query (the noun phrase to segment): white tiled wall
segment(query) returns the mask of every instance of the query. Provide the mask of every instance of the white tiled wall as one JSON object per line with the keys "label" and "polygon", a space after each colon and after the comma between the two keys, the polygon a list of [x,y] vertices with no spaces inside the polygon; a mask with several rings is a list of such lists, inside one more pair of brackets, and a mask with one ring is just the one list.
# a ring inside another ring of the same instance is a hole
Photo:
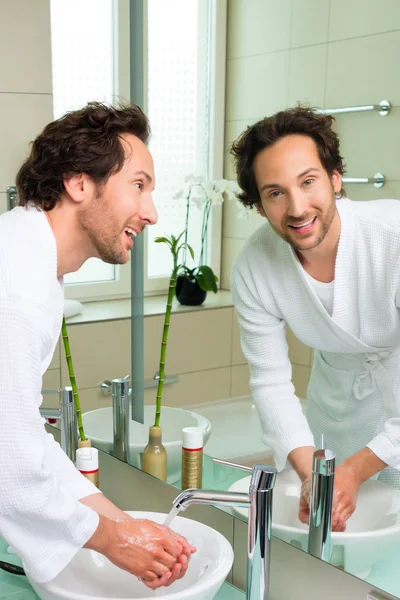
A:
{"label": "white tiled wall", "polygon": [[[164,385],[163,404],[174,407],[205,403],[249,394],[247,364],[241,352],[236,317],[232,307],[191,312],[175,313],[171,319],[166,361],[166,375],[178,375],[178,383]],[[131,331],[129,318],[115,321],[86,324],[69,324],[68,329],[72,358],[83,412],[111,405],[111,398],[102,394],[100,388],[102,381],[122,377],[131,372]],[[147,316],[145,320],[145,352],[144,359],[145,379],[151,380],[158,370],[163,321],[163,316]],[[64,348],[60,345],[45,377],[43,389],[56,389],[56,382],[60,380],[62,387],[70,384],[65,358]],[[155,404],[156,387],[145,389],[145,404]],[[52,407],[58,403],[57,397],[44,396],[44,406]]]}
{"label": "white tiled wall", "polygon": [[50,0],[14,0],[10,3],[3,0],[1,4],[0,33],[0,142],[0,213],[5,211],[6,207],[5,187],[15,184],[15,176],[21,164],[29,151],[29,144],[47,123],[52,120],[52,88],[51,65],[50,12]]}
{"label": "white tiled wall", "polygon": [[[370,185],[346,185],[346,192],[351,199],[400,198],[400,80],[398,76],[398,59],[400,51],[400,1],[392,0],[383,5],[379,0],[299,0],[276,2],[265,0],[228,0],[228,34],[225,153],[225,177],[234,178],[233,166],[228,151],[231,144],[249,124],[282,108],[292,106],[299,101],[326,108],[378,103],[382,100],[389,100],[394,107],[388,116],[382,117],[375,113],[336,115],[336,127],[341,139],[341,148],[350,177],[371,177],[378,172],[384,173],[388,180],[382,190]],[[258,215],[252,215],[246,220],[238,219],[236,205],[228,202],[224,203],[221,283],[228,290],[231,265],[246,239],[263,221]],[[289,342],[295,387],[300,395],[305,394],[312,359],[311,352],[289,335]]]}

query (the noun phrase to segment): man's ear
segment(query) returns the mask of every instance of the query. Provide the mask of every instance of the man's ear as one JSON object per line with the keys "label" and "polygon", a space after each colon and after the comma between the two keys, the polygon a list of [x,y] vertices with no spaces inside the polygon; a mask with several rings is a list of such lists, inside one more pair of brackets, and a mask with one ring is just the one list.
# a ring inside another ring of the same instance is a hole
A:
{"label": "man's ear", "polygon": [[339,193],[342,188],[342,178],[340,174],[337,170],[332,171],[332,175],[331,179],[333,188],[335,193]]}
{"label": "man's ear", "polygon": [[85,198],[85,187],[86,183],[85,178],[83,174],[80,174],[64,179],[64,186],[67,193],[70,198],[75,202],[82,202]]}
{"label": "man's ear", "polygon": [[266,215],[261,202],[256,202],[254,206],[255,206],[256,209],[258,214],[261,216],[266,218]]}

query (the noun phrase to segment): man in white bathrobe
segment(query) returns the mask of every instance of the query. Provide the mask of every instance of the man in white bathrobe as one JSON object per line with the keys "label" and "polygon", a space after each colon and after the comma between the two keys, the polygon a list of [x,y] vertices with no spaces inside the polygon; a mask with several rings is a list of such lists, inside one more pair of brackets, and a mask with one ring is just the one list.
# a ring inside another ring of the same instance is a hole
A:
{"label": "man in white bathrobe", "polygon": [[[255,207],[267,221],[250,237],[234,263],[231,280],[232,293],[240,324],[242,349],[249,364],[251,389],[262,424],[265,442],[272,447],[278,469],[284,469],[287,458],[303,481],[299,516],[307,522],[312,456],[324,433],[327,437],[328,447],[337,454],[333,520],[333,529],[344,530],[346,521],[355,510],[359,485],[372,476],[400,488],[400,203],[396,200],[353,202],[344,197],[341,178],[344,170],[338,139],[331,127],[333,118],[303,107],[296,107],[262,120],[247,129],[232,146],[242,203],[247,207]],[[307,398],[307,420],[291,383],[291,368],[285,336],[286,323],[299,340],[315,349],[314,360]]]}
{"label": "man in white bathrobe", "polygon": [[42,377],[50,362],[60,334],[64,306],[63,276],[78,269],[91,256],[113,264],[126,264],[135,237],[158,219],[152,199],[154,170],[152,158],[146,146],[149,135],[149,123],[139,107],[113,108],[97,103],[93,103],[48,125],[33,143],[30,155],[19,171],[17,179],[21,205],[0,216],[0,533],[22,558],[26,571],[35,582],[46,582],[54,578],[82,547],[97,550],[119,567],[137,576],[152,590],[170,584],[185,574],[192,548],[183,537],[151,521],[131,519],[100,493],[98,489],[79,472],[51,436],[46,433],[40,413]]}

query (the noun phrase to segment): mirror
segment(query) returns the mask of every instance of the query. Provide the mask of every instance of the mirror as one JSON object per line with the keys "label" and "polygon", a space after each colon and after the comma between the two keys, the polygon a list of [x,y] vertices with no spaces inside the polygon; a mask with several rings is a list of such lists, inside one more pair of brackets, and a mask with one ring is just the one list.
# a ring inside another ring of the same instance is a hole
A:
{"label": "mirror", "polygon": [[[341,139],[341,150],[347,169],[347,177],[373,181],[344,183],[348,197],[355,201],[400,197],[397,133],[400,99],[400,85],[396,76],[400,37],[400,5],[393,0],[384,8],[375,0],[367,4],[359,0],[284,0],[279,2],[248,0],[231,0],[228,4],[226,102],[224,142],[224,176],[231,181],[235,177],[227,149],[245,128],[259,119],[302,101],[327,109],[366,107],[388,100],[392,109],[384,116],[377,110],[344,111],[336,115],[335,127]],[[166,384],[163,396],[162,422],[167,442],[169,433],[177,443],[171,451],[169,482],[180,488],[180,438],[184,418],[189,426],[198,420],[212,429],[205,447],[203,487],[238,490],[247,474],[212,462],[213,456],[249,466],[261,462],[272,462],[272,449],[263,443],[260,421],[248,385],[248,369],[239,344],[239,330],[229,292],[229,272],[234,260],[248,238],[263,222],[259,215],[252,214],[246,219],[238,218],[236,202],[226,200],[223,205],[221,288],[215,297],[209,293],[203,308],[192,308],[174,303],[167,357],[167,374],[171,381]],[[331,563],[397,596],[400,592],[395,576],[400,550],[399,509],[399,490],[372,480],[363,486],[358,499],[358,512],[348,523],[347,533],[335,533]],[[299,488],[293,473],[284,470],[275,494],[274,534],[302,549],[307,551],[307,536],[297,519]],[[145,333],[145,405],[155,405],[155,387],[150,385],[157,371],[165,299],[146,301]],[[314,359],[312,347],[302,344],[288,328],[287,339],[294,387],[306,411],[308,384]],[[338,430],[344,423],[338,405],[332,407]],[[379,173],[384,174],[384,186],[373,178]],[[246,515],[238,510],[234,515],[245,520]],[[132,462],[139,466],[140,450]],[[330,369],[343,368],[331,363]],[[331,436],[327,443],[335,445]],[[363,386],[361,396],[367,397]]]}

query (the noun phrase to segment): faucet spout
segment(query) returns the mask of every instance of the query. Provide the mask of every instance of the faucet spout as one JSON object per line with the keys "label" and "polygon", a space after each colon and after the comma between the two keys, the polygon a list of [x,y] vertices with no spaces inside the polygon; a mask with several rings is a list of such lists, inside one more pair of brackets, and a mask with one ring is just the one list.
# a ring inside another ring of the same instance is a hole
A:
{"label": "faucet spout", "polygon": [[189,506],[193,504],[200,504],[226,506],[249,506],[250,502],[249,494],[241,493],[236,493],[220,492],[212,490],[206,490],[193,488],[189,488],[181,492],[176,498],[172,505],[180,511],[184,511]]}

